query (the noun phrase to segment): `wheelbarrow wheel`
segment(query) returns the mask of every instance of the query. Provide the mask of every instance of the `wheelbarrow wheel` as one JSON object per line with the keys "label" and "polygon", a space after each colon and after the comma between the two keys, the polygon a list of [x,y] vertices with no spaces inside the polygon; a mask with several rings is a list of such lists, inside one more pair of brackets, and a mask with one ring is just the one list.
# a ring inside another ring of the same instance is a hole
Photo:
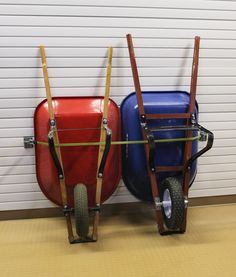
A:
{"label": "wheelbarrow wheel", "polygon": [[81,239],[85,239],[88,235],[89,231],[89,221],[88,202],[87,189],[85,185],[83,184],[77,184],[74,189],[74,197],[75,217],[75,221],[76,231],[78,235]]}
{"label": "wheelbarrow wheel", "polygon": [[181,228],[184,219],[185,207],[183,192],[182,188],[182,184],[179,178],[171,177],[165,179],[162,183],[162,193],[161,197],[162,203],[162,211],[166,227],[173,230],[177,230]]}

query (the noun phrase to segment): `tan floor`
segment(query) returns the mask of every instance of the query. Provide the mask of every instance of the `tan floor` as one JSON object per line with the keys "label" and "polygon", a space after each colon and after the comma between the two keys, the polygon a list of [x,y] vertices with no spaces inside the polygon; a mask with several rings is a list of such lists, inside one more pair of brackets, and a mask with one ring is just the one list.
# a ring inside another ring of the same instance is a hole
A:
{"label": "tan floor", "polygon": [[223,276],[236,276],[236,205],[208,207],[189,208],[187,233],[183,235],[161,236],[157,233],[152,214],[148,212],[140,212],[138,216],[134,213],[116,212],[110,217],[104,216],[100,226],[100,237],[98,243],[70,245],[67,241],[64,218],[31,219],[27,220],[0,221],[0,277],[22,276],[43,277],[59,276],[94,277],[101,276],[105,277],[126,276],[133,277],[146,276],[150,277],[187,276]]}

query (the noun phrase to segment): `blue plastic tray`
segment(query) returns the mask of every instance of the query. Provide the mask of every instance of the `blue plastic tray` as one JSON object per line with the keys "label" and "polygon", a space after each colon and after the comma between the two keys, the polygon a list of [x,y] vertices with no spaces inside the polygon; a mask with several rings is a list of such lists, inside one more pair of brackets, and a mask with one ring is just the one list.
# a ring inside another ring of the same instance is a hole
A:
{"label": "blue plastic tray", "polygon": [[[136,144],[122,146],[122,155],[123,179],[126,186],[133,195],[142,200],[148,201],[152,201],[151,186],[147,170],[144,145]],[[182,91],[154,91],[150,92],[142,92],[145,113],[150,114],[179,113],[185,113],[188,111],[189,101],[189,93]],[[122,131],[122,140],[143,140],[142,136],[137,102],[135,93],[130,93],[123,101],[121,105]],[[183,164],[184,142],[156,143],[155,162],[156,166],[177,166]],[[164,120],[150,120],[148,127],[185,125],[186,121],[185,119],[166,119]],[[154,132],[155,139],[184,138],[185,136],[185,131],[165,131],[161,132]],[[160,185],[162,180],[168,177],[180,174],[179,172],[163,172],[157,174],[158,184]],[[196,162],[193,163],[191,171],[191,180],[190,185],[193,181],[197,170]],[[196,153],[198,148],[198,142],[195,140],[192,145],[192,154]],[[198,106],[196,102],[195,109],[195,115],[198,119]],[[194,131],[193,134],[195,137],[198,133]]]}

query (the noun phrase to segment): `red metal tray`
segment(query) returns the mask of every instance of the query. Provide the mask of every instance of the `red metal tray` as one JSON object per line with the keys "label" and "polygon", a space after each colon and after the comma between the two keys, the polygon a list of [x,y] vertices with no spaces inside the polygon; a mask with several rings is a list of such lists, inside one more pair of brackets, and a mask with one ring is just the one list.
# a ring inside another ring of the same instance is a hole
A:
{"label": "red metal tray", "polygon": [[[98,142],[100,139],[100,133],[103,105],[103,97],[54,97],[53,104],[59,139],[60,143],[85,142]],[[68,196],[68,204],[72,207],[74,206],[73,199],[73,189],[76,184],[81,183],[86,185],[88,192],[89,207],[95,206],[96,177],[97,171],[98,146],[71,146],[69,147],[61,147],[62,159]],[[55,166],[50,154],[49,146],[36,143],[35,152],[36,150],[36,173],[38,182],[41,189],[47,198],[58,205],[62,206],[62,203],[59,182]],[[110,197],[115,190],[119,182],[121,175],[121,153],[119,145],[112,145],[109,152],[103,176],[103,185],[102,189],[101,202],[103,202]],[[35,142],[47,142],[49,129],[49,118],[47,100],[40,103],[36,109],[34,117],[35,137]],[[112,131],[112,140],[120,140],[120,118],[118,106],[111,100],[109,100],[108,109],[108,126]]]}

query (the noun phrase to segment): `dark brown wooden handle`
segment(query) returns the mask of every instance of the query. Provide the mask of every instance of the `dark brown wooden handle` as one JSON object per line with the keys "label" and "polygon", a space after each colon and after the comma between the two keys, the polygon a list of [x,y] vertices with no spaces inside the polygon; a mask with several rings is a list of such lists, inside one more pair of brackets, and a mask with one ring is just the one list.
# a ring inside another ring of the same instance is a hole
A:
{"label": "dark brown wooden handle", "polygon": [[198,70],[199,58],[200,36],[195,36],[194,49],[192,67],[191,83],[190,88],[190,98],[189,113],[194,113],[195,106],[195,102],[197,85]]}
{"label": "dark brown wooden handle", "polygon": [[145,114],[144,110],[144,106],[143,104],[141,88],[140,84],[138,71],[135,56],[131,33],[126,35],[128,45],[130,60],[133,77],[134,84],[135,88],[136,94],[139,110],[140,115],[144,115]]}

